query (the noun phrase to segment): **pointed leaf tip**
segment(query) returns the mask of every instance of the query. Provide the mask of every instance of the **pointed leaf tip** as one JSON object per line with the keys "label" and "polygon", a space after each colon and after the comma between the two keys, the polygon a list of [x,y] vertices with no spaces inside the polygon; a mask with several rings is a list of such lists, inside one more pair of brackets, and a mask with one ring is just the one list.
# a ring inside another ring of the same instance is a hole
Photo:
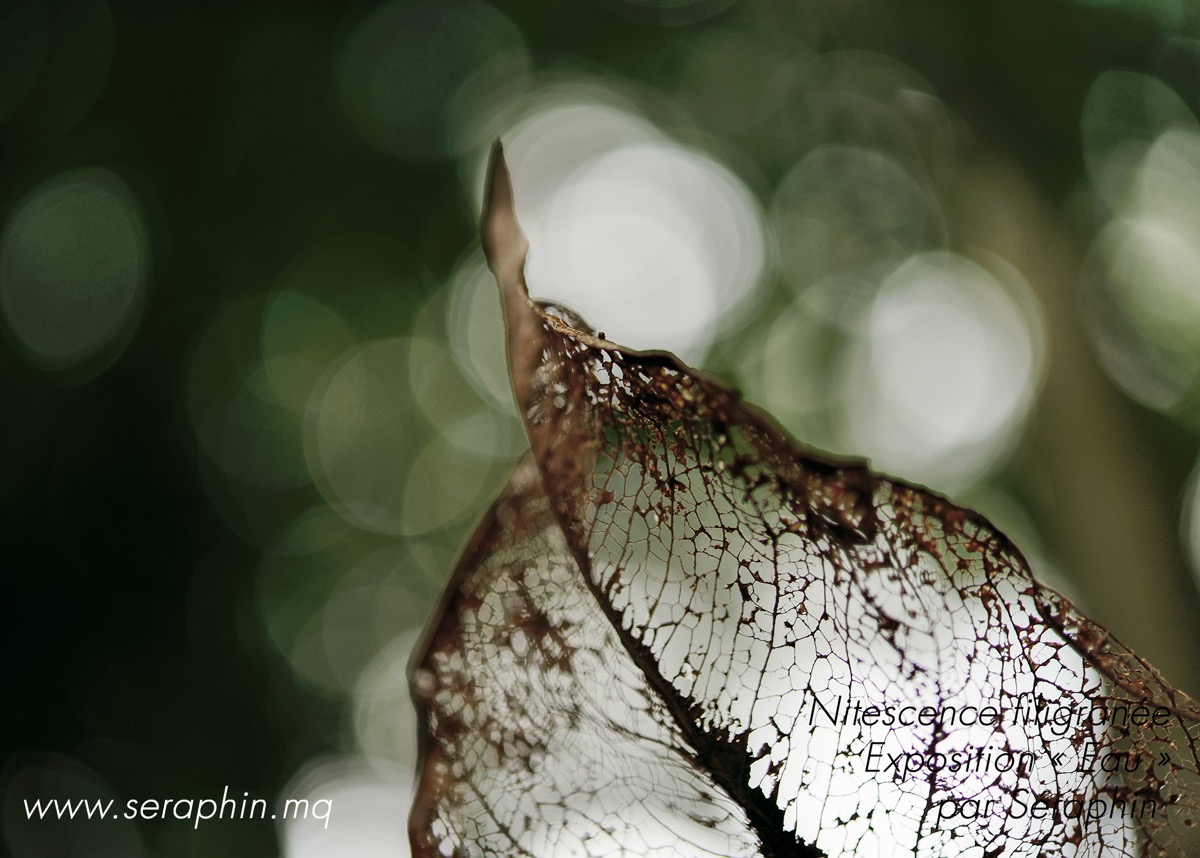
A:
{"label": "pointed leaf tip", "polygon": [[516,218],[510,174],[505,161],[502,143],[497,139],[491,147],[486,175],[480,229],[482,246],[490,268],[494,271],[506,289],[518,284],[523,288],[524,282],[522,271],[528,248],[528,243]]}

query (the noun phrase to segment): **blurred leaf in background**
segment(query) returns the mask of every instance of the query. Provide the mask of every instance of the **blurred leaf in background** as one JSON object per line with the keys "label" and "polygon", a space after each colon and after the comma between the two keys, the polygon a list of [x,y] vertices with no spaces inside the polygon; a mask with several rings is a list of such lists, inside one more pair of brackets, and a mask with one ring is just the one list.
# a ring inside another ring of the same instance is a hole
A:
{"label": "blurred leaf in background", "polygon": [[[526,444],[506,390],[498,300],[474,242],[485,154],[492,137],[504,137],[532,250],[532,292],[571,305],[619,343],[668,348],[732,379],[807,445],[860,456],[984,511],[1033,557],[1035,568],[1186,690],[1199,690],[1196,586],[1188,568],[1200,568],[1200,328],[1195,205],[1200,186],[1200,17],[1191,5],[1142,0],[901,4],[884,1],[641,0],[186,4],[93,0],[12,0],[0,7],[0,348],[5,666],[2,838],[13,855],[90,855],[111,847],[133,856],[404,854],[415,737],[403,673],[408,653],[463,540]],[[225,787],[280,803],[286,796],[334,799],[330,826],[263,820],[113,822],[97,840],[75,824],[25,821],[21,802],[32,797],[218,798]]]}

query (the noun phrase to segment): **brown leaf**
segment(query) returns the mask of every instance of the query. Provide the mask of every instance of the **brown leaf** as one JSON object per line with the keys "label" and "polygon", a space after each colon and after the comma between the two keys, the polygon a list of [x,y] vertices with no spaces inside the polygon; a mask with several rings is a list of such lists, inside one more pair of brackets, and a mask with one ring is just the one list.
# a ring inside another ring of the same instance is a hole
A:
{"label": "brown leaf", "polygon": [[723,384],[661,352],[633,352],[598,337],[567,310],[531,302],[524,285],[525,242],[515,218],[507,172],[498,145],[493,153],[482,230],[485,251],[501,285],[513,385],[532,446],[464,552],[413,671],[413,687],[422,712],[423,763],[410,824],[414,855],[854,856],[1183,855],[1195,848],[1200,708],[1059,595],[1035,581],[1019,551],[984,518],[926,490],[873,474],[861,463],[820,458],[805,450]]}

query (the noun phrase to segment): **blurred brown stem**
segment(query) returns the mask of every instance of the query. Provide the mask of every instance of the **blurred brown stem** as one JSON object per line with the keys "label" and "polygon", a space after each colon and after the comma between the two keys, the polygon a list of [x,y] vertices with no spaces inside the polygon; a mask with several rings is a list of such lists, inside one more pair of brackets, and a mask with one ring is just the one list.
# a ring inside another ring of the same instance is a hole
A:
{"label": "blurred brown stem", "polygon": [[1034,290],[1045,317],[1049,366],[1030,430],[1032,468],[1025,469],[1036,515],[1055,557],[1077,586],[1086,612],[1159,669],[1168,680],[1195,697],[1200,689],[1200,664],[1193,651],[1200,632],[1193,608],[1195,599],[1179,543],[1179,511],[1153,467],[1129,404],[1105,377],[1090,347],[1081,314],[1080,265],[1083,253],[1055,211],[1037,193],[1025,175],[1011,163],[995,158],[979,158],[963,170],[950,203],[949,221],[961,227],[956,243],[968,253],[975,248],[1003,256],[1023,274]]}

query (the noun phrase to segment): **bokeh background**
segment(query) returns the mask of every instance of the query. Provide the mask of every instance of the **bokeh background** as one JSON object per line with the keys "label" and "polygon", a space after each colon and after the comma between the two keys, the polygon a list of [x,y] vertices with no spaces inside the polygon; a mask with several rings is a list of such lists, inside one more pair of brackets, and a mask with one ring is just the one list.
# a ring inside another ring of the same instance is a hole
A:
{"label": "bokeh background", "polygon": [[[411,647],[466,536],[526,444],[507,392],[498,304],[474,232],[487,145],[499,134],[507,146],[521,218],[534,244],[529,274],[535,295],[572,305],[615,341],[669,349],[730,379],[807,445],[856,456],[985,511],[1025,549],[1036,569],[1193,695],[1200,690],[1200,478],[1200,14],[1188,0],[925,0],[467,0],[337,3],[0,0],[0,499],[3,638],[2,851],[18,856],[402,856],[415,758],[414,720],[403,675]],[[28,822],[26,798],[219,798],[224,788],[255,798],[332,798],[330,825],[257,821]]]}

